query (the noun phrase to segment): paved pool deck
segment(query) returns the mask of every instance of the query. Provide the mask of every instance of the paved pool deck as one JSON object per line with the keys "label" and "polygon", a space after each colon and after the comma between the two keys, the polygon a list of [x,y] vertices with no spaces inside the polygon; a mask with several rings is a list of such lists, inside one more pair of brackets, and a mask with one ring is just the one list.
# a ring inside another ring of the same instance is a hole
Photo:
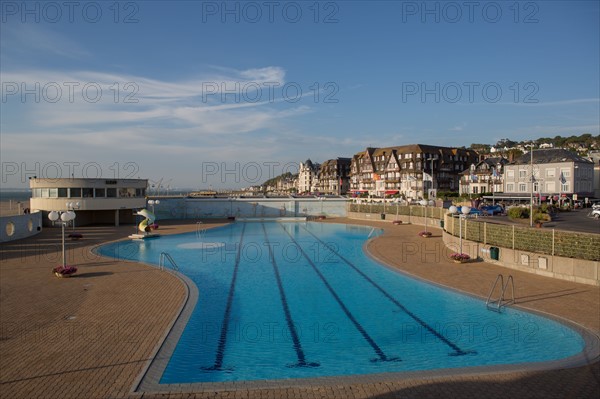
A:
{"label": "paved pool deck", "polygon": [[[428,377],[393,377],[382,380],[352,382],[350,378],[322,385],[296,385],[283,383],[281,387],[263,389],[251,387],[233,390],[201,390],[193,392],[133,393],[132,388],[151,359],[181,308],[186,295],[185,285],[174,275],[140,263],[120,261],[96,256],[91,250],[99,244],[124,238],[133,232],[133,226],[113,227],[77,227],[84,238],[78,241],[67,241],[68,263],[79,267],[77,276],[61,280],[51,274],[51,268],[61,263],[60,228],[47,228],[35,237],[0,245],[0,398],[401,398],[472,397],[477,398],[597,398],[600,394],[600,364],[597,360],[586,366],[557,370],[456,374]],[[412,225],[393,225],[389,222],[351,220],[342,218],[324,221],[369,225],[383,228],[385,233],[367,244],[371,256],[414,276],[485,298],[498,273],[514,275],[517,305],[577,322],[596,334],[600,334],[600,288],[543,277],[481,262],[455,264],[447,259],[448,252],[442,243],[440,231],[434,229],[434,237],[426,239],[416,236],[423,227]],[[159,233],[168,235],[197,229],[196,221],[162,221]],[[218,226],[227,221],[205,221],[202,227]]]}

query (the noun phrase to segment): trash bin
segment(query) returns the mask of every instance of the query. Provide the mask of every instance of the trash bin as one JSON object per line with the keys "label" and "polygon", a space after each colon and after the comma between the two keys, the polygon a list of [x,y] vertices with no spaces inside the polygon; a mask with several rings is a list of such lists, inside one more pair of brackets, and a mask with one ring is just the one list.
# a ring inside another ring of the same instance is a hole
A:
{"label": "trash bin", "polygon": [[499,248],[497,247],[490,247],[490,258],[493,260],[499,260]]}
{"label": "trash bin", "polygon": [[381,213],[380,216],[381,220],[385,220],[385,215],[386,217],[385,213]]}

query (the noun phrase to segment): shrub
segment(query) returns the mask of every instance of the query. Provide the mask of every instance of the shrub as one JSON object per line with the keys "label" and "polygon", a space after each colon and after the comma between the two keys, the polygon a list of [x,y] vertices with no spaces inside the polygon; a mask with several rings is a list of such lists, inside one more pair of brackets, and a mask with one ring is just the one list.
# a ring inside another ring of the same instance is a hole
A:
{"label": "shrub", "polygon": [[551,218],[549,214],[540,212],[537,212],[533,214],[533,221],[536,223],[540,223],[547,222],[551,221]]}
{"label": "shrub", "polygon": [[529,210],[528,208],[518,207],[513,207],[508,210],[508,217],[512,219],[521,219],[528,218],[529,216]]}
{"label": "shrub", "polygon": [[454,191],[438,191],[437,193],[437,197],[446,199],[449,198],[455,198],[459,197],[459,193]]}
{"label": "shrub", "polygon": [[462,253],[452,253],[451,255],[450,253],[450,258],[454,260],[461,261],[466,261],[470,259],[470,257],[468,254]]}
{"label": "shrub", "polygon": [[52,269],[53,274],[69,275],[73,274],[77,272],[77,268],[74,266],[68,266],[64,267],[62,266],[58,266]]}
{"label": "shrub", "polygon": [[547,213],[551,212],[551,206],[548,204],[545,203],[541,205],[540,206],[538,209],[539,212],[543,213]]}

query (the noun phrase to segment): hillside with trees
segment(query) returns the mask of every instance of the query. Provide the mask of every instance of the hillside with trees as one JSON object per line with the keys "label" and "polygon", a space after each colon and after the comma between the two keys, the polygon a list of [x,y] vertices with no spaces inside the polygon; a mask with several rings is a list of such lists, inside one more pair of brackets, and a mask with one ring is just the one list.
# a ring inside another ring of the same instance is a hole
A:
{"label": "hillside with trees", "polygon": [[[479,143],[472,143],[469,148],[476,151],[481,154],[490,153],[492,146],[501,152],[505,152],[512,153],[512,155],[517,156],[523,153],[522,148],[533,143],[536,147],[545,146],[553,148],[562,148],[571,150],[577,152],[581,155],[586,155],[591,150],[600,150],[600,135],[594,136],[590,133],[586,133],[578,136],[563,137],[558,135],[554,137],[543,137],[533,140],[514,141],[507,138],[499,140],[494,145]],[[502,151],[505,147],[509,151]]]}
{"label": "hillside with trees", "polygon": [[275,187],[279,181],[283,180],[292,179],[298,176],[297,175],[290,173],[292,172],[287,172],[280,175],[270,179],[261,184],[263,185],[262,186],[266,187],[270,186]]}

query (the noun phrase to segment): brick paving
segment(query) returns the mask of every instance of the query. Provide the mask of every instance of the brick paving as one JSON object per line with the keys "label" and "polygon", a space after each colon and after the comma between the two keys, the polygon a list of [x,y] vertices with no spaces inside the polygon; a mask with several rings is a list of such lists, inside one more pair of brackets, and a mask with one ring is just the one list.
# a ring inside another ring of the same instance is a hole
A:
{"label": "brick paving", "polygon": [[[80,267],[77,275],[68,279],[58,279],[50,273],[51,268],[60,263],[60,229],[46,229],[36,237],[0,245],[0,398],[398,398],[480,397],[493,398],[597,398],[600,394],[600,369],[598,361],[588,366],[553,371],[528,371],[431,377],[392,376],[384,381],[294,386],[290,383],[281,388],[159,393],[132,393],[131,389],[181,308],[185,293],[185,286],[173,275],[143,264],[99,257],[90,251],[95,245],[125,237],[134,231],[131,227],[84,227],[76,229],[84,235],[84,240],[67,243],[69,263]],[[415,235],[423,227],[408,225],[395,226],[390,223],[337,219],[332,221],[378,226],[385,229],[385,235],[369,242],[368,250],[375,257],[410,274],[484,297],[498,273],[514,275],[517,303],[521,306],[567,318],[597,333],[600,329],[600,288],[542,277],[485,263],[454,264],[447,260],[440,233],[427,240]],[[196,222],[163,222],[159,232],[166,235],[196,229]],[[205,223],[205,228],[221,223]]]}

